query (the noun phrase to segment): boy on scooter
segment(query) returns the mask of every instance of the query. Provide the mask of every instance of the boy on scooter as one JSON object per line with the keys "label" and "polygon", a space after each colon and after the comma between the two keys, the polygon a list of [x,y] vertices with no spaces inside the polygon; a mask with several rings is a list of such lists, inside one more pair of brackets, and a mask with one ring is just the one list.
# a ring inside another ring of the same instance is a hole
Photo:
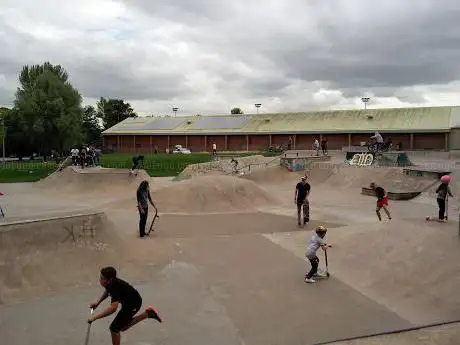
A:
{"label": "boy on scooter", "polygon": [[323,278],[326,276],[318,273],[319,259],[316,254],[317,250],[321,247],[324,251],[328,248],[331,248],[332,246],[326,242],[324,238],[327,232],[327,228],[323,226],[318,226],[313,233],[309,244],[306,251],[306,256],[309,260],[311,264],[311,269],[305,276],[305,283],[313,283],[317,282],[312,278],[315,276],[319,278]]}
{"label": "boy on scooter", "polygon": [[110,325],[110,331],[113,345],[120,345],[121,339],[121,332],[125,331],[142,321],[148,318],[154,319],[160,323],[162,320],[154,308],[150,306],[143,312],[136,315],[142,305],[142,298],[137,290],[124,280],[118,278],[115,268],[111,267],[106,267],[101,269],[100,274],[100,284],[106,289],[98,301],[90,304],[90,308],[96,309],[107,297],[111,296],[111,305],[103,311],[90,317],[87,322],[90,324],[95,321],[106,317],[116,312],[120,304],[122,305],[121,309]]}

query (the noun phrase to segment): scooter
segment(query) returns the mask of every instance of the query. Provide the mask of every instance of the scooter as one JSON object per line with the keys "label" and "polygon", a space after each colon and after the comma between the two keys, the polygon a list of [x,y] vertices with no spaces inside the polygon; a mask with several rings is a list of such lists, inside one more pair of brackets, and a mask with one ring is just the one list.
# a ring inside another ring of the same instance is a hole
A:
{"label": "scooter", "polygon": [[[87,333],[86,331],[85,345],[88,345],[89,341],[90,331],[91,327],[91,323],[88,322]],[[90,315],[92,316],[94,312],[94,310],[92,307],[90,310]]]}

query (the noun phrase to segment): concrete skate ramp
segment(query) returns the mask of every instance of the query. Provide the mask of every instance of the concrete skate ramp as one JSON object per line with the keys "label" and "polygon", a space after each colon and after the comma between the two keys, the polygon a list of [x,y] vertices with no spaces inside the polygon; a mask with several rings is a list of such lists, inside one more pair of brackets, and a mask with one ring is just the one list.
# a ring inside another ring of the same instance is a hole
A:
{"label": "concrete skate ramp", "polygon": [[[182,262],[173,262],[163,267],[160,272],[153,274],[149,268],[144,267],[144,275],[149,281],[128,280],[139,290],[143,298],[143,307],[153,303],[165,321],[161,325],[150,319],[140,323],[132,330],[122,334],[122,344],[145,345],[155,344],[170,345],[182,344],[193,345],[213,344],[226,345],[242,345],[241,338],[225,309],[210,292],[209,286],[199,271],[192,265]],[[84,345],[88,313],[88,303],[99,297],[102,292],[101,286],[91,287],[86,286],[61,292],[59,295],[6,306],[0,306],[0,331],[5,344],[24,345],[34,344],[39,345],[59,344],[72,345]],[[113,315],[92,324],[89,345],[111,343],[108,328],[113,318]],[[97,282],[97,269],[92,279]],[[109,304],[105,302],[100,308],[105,308]]]}
{"label": "concrete skate ramp", "polygon": [[455,323],[441,326],[423,328],[423,329],[404,332],[396,334],[389,334],[344,341],[330,343],[330,345],[423,345],[455,345],[460,344],[460,323]]}
{"label": "concrete skate ramp", "polygon": [[248,210],[257,209],[259,206],[279,204],[279,200],[253,182],[231,176],[198,176],[190,179],[177,182],[167,187],[157,190],[154,194],[154,198],[161,212],[219,212]]}
{"label": "concrete skate ramp", "polygon": [[45,217],[13,222],[0,225],[0,300],[6,302],[15,299],[18,295],[22,298],[28,295],[32,296],[64,287],[77,285],[89,280],[93,281],[95,273],[101,264],[110,262],[115,256],[110,256],[106,252],[114,252],[112,248],[116,245],[115,236],[107,236],[106,231],[108,223],[103,213],[95,212],[81,213],[80,214],[57,217]]}
{"label": "concrete skate ramp", "polygon": [[414,197],[429,189],[436,181],[428,177],[422,177],[408,176],[404,174],[402,168],[394,167],[360,167],[337,165],[325,163],[321,164],[312,164],[306,172],[309,177],[310,182],[314,185],[324,185],[324,188],[336,191],[343,190],[349,190],[355,193],[362,193],[362,188],[368,188],[371,182],[375,182],[378,185],[382,186],[387,192],[397,196],[396,199],[402,199],[398,196],[410,195]]}
{"label": "concrete skate ramp", "polygon": [[414,166],[414,163],[411,161],[406,152],[383,152],[382,155],[383,159],[379,160],[379,164],[383,166],[385,165],[394,166]]}
{"label": "concrete skate ramp", "polygon": [[[223,159],[204,163],[192,164],[188,165],[174,180],[178,181],[191,178],[194,176],[213,175],[227,175],[232,173],[233,169],[233,164],[231,164],[231,158],[227,159]],[[279,165],[279,157],[265,157],[261,155],[251,155],[253,156],[239,157],[235,157],[239,164],[237,169],[242,172],[247,173],[249,169],[254,170],[262,169],[273,165]]]}
{"label": "concrete skate ramp", "polygon": [[369,185],[372,181],[379,183],[392,180],[396,176],[402,176],[402,172],[401,169],[395,168],[381,168],[344,166],[324,163],[320,165],[316,164],[312,165],[307,171],[309,178],[313,184],[323,184],[328,187],[335,190],[340,189],[356,189],[360,192],[362,185]]}
{"label": "concrete skate ramp", "polygon": [[393,220],[389,223],[378,226],[357,226],[335,229],[331,237],[336,245],[331,255],[334,265],[334,275],[370,298],[396,312],[397,314],[415,324],[425,324],[442,321],[459,320],[460,302],[458,298],[458,282],[460,274],[460,256],[457,224],[446,224],[441,228],[438,223],[428,223],[423,219],[410,222]]}
{"label": "concrete skate ramp", "polygon": [[400,317],[395,313],[357,292],[351,287],[334,278],[312,285],[304,284],[303,277],[305,270],[308,266],[302,259],[297,258],[289,252],[258,235],[242,235],[209,238],[204,238],[200,241],[184,241],[182,246],[184,250],[184,257],[196,266],[211,287],[214,294],[223,305],[234,322],[244,343],[257,345],[270,344],[313,344],[320,341],[326,341],[339,338],[366,334],[378,331],[410,326],[410,323]]}
{"label": "concrete skate ramp", "polygon": [[304,173],[302,172],[289,172],[285,167],[281,166],[273,166],[266,169],[257,170],[250,173],[242,176],[242,178],[261,184],[277,184],[292,183],[298,180]]}
{"label": "concrete skate ramp", "polygon": [[336,164],[324,162],[312,162],[305,171],[299,172],[290,172],[283,167],[279,166],[256,171],[242,178],[253,181],[261,185],[293,185],[300,180],[301,176],[308,175],[308,181],[314,188],[318,187],[336,191],[341,190],[349,190],[355,193],[360,193],[363,187],[368,187],[372,181],[382,186],[390,193],[399,195],[411,193],[421,193],[431,187],[436,181],[427,177],[420,177],[406,176],[403,172],[402,168],[396,167],[363,167],[345,166],[341,164]]}
{"label": "concrete skate ramp", "polygon": [[345,160],[349,161],[357,154],[371,154],[373,157],[373,161],[372,165],[385,166],[397,166],[402,167],[411,166],[415,165],[413,163],[409,158],[406,152],[396,151],[384,152],[377,154],[372,153],[367,151],[367,149],[362,149],[364,150],[347,151]]}
{"label": "concrete skate ramp", "polygon": [[128,169],[92,168],[88,168],[82,169],[74,167],[66,167],[62,172],[57,171],[48,177],[36,183],[38,187],[48,191],[60,193],[62,192],[73,193],[110,193],[116,190],[122,190],[136,188],[142,180],[149,180],[150,176],[143,170],[140,170],[136,176],[131,176]]}

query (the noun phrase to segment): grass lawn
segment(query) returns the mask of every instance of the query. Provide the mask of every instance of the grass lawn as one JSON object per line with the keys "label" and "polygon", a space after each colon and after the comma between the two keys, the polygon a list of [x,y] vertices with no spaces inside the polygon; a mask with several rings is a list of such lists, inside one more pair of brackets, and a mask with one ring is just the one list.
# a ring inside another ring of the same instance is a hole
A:
{"label": "grass lawn", "polygon": [[19,162],[16,161],[12,162],[0,163],[0,183],[28,182],[34,182],[39,180],[47,176],[56,170],[57,166],[54,162],[45,163],[41,162],[25,161]]}
{"label": "grass lawn", "polygon": [[[155,177],[177,176],[187,165],[212,161],[212,156],[208,153],[193,153],[190,155],[179,155],[169,154],[145,155],[144,163],[141,168],[145,169],[150,176]],[[50,162],[45,163],[41,162],[21,161],[23,162],[13,161],[15,162],[0,163],[0,183],[29,182],[34,182],[46,177],[57,169],[57,164]],[[108,168],[113,168],[130,169],[132,166],[132,154],[111,153],[101,155],[101,166]],[[233,157],[253,155],[257,153],[248,153],[234,153]],[[224,153],[222,159],[229,158]]]}
{"label": "grass lawn", "polygon": [[[146,171],[150,176],[155,177],[177,176],[187,165],[212,161],[212,156],[208,153],[196,153],[189,155],[161,154],[144,155],[144,161],[141,168],[146,170]],[[126,154],[112,153],[102,155],[101,160],[101,165],[106,168],[114,168],[131,169],[132,165],[132,154]]]}

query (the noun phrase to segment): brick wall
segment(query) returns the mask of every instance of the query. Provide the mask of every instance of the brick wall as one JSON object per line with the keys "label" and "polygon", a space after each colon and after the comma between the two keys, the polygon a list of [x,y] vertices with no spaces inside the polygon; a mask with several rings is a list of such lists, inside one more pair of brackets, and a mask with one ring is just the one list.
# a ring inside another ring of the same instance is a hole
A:
{"label": "brick wall", "polygon": [[[247,151],[247,146],[246,135],[227,135],[227,148],[225,145],[225,135],[208,136],[198,135],[171,135],[169,138],[169,147],[171,148],[178,144],[188,148],[193,152],[197,152],[212,151],[212,143],[216,142],[218,151]],[[159,152],[164,152],[168,145],[168,135],[139,135],[135,137],[128,135],[113,136],[109,135],[104,137],[104,143],[105,147],[123,153],[148,153],[153,152],[155,145],[158,147]],[[446,139],[444,133],[415,133],[413,136],[413,150],[446,150]],[[262,135],[252,135],[248,136],[249,151],[259,151],[266,150],[270,144],[270,136],[266,134]],[[339,150],[348,145],[348,134],[325,134],[321,137],[328,140],[328,148],[332,150]],[[408,133],[387,133],[381,132],[385,140],[391,138],[394,145],[400,142],[402,143],[402,150],[410,150],[411,144],[411,135]],[[314,138],[320,139],[320,135],[307,135],[301,134],[296,136],[295,144],[297,149],[311,149]],[[285,134],[271,134],[271,145],[283,145],[287,146],[291,135]],[[373,133],[361,133],[359,134],[351,134],[351,145],[358,145],[363,141],[367,141]]]}

